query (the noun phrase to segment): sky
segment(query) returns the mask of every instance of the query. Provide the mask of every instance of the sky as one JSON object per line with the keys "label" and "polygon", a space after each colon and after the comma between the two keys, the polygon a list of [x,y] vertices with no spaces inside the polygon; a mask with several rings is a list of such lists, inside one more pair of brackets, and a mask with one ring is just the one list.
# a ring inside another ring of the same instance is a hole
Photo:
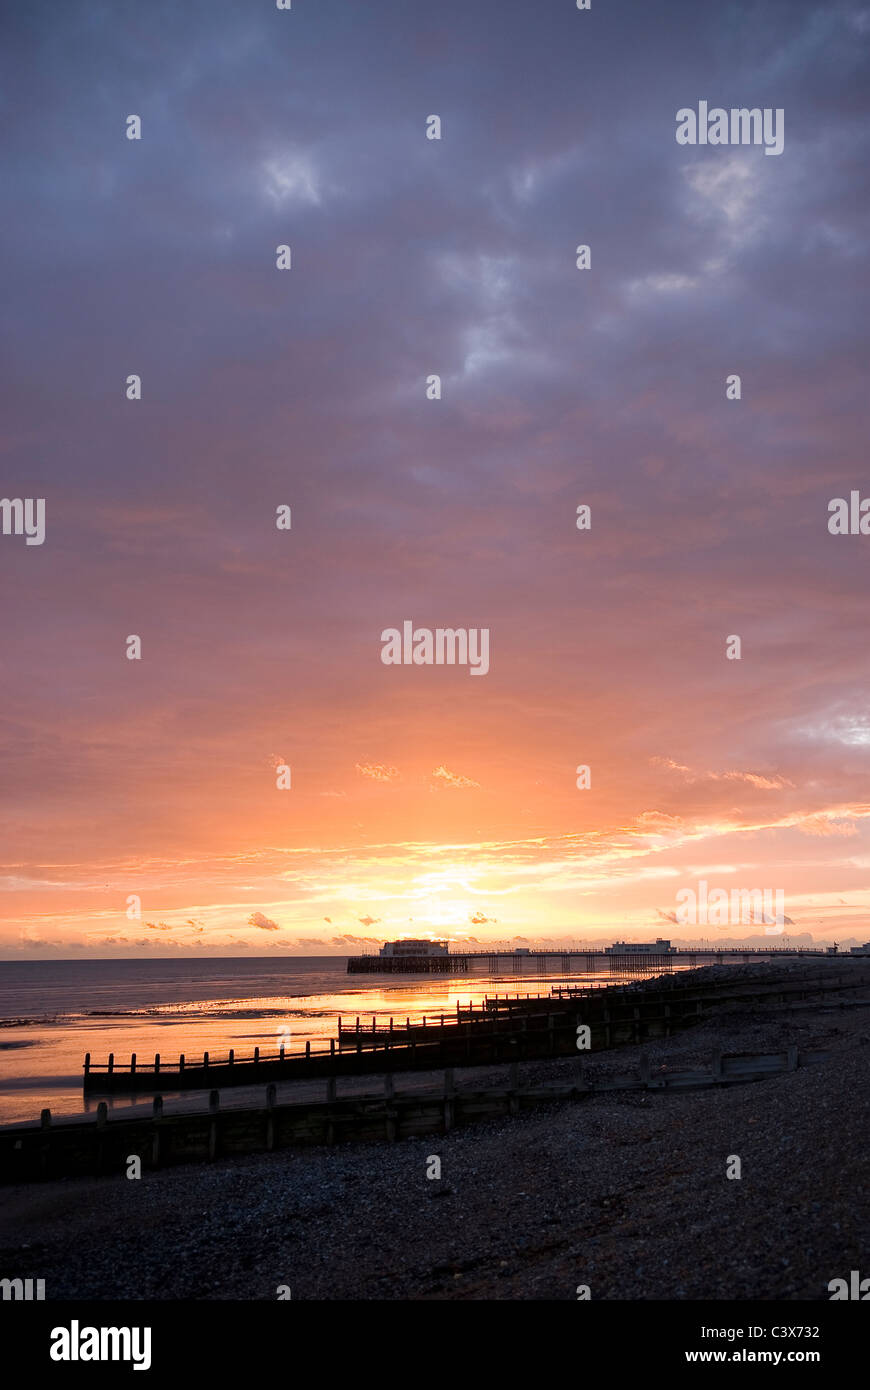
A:
{"label": "sky", "polygon": [[[870,708],[867,630],[869,537],[828,532],[830,499],[870,493],[868,360],[869,5],[847,0],[697,5],[697,0],[597,0],[583,13],[569,0],[295,0],[289,12],[261,3],[8,0],[0,24],[0,274],[3,284],[0,496],[45,499],[45,542],[0,534],[0,957],[343,953],[409,934],[476,942],[764,939],[764,926],[675,926],[677,893],[698,887],[783,890],[789,940],[850,943],[870,939]],[[675,113],[702,102],[783,110],[785,147],[678,145]],[[382,663],[382,631],[417,626],[489,630],[490,669]],[[141,376],[142,400],[127,400],[127,375]],[[141,117],[141,140],[127,139],[127,115]],[[441,376],[441,400],[426,399],[429,375]],[[276,268],[278,246],[291,246],[291,270]],[[741,399],[726,398],[728,375],[740,375]],[[127,659],[128,636],[141,637],[141,660]]]}

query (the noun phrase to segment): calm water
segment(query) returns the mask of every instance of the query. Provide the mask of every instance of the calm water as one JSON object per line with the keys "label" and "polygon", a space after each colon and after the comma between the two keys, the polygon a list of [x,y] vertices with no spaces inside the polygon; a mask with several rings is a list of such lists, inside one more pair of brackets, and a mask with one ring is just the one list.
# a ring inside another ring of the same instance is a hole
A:
{"label": "calm water", "polygon": [[522,974],[461,976],[348,976],[345,958],[288,957],[247,959],[0,962],[0,1124],[36,1120],[43,1106],[60,1115],[83,1111],[82,1065],[85,1052],[102,1063],[112,1051],[120,1065],[134,1052],[143,1066],[158,1052],[167,1064],[183,1053],[190,1060],[206,1051],[223,1057],[231,1046],[239,1057],[250,1056],[255,1046],[273,1053],[283,1040],[290,1051],[326,1046],[335,1035],[339,1016],[405,1020],[455,1013],[457,1003],[480,1002],[486,994],[548,993],[552,983],[611,981],[606,969],[591,975]]}

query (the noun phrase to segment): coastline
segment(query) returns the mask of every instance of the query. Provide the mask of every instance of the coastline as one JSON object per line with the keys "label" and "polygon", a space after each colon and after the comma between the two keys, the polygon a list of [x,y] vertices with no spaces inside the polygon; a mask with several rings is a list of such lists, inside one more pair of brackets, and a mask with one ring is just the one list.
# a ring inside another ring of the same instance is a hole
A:
{"label": "coastline", "polygon": [[[762,1081],[690,1093],[604,1093],[575,1104],[549,1105],[509,1118],[412,1140],[277,1152],[145,1174],[139,1182],[119,1178],[79,1179],[5,1188],[0,1223],[4,1266],[22,1277],[46,1278],[46,1298],[274,1299],[280,1284],[302,1299],[577,1299],[577,1285],[588,1284],[592,1299],[828,1299],[827,1283],[866,1263],[870,1194],[866,1173],[868,1127],[865,1099],[870,1072],[870,1004],[840,1009],[830,996],[800,1008],[738,1004],[673,1037],[592,1056],[588,1067],[625,1072],[645,1053],[652,1065],[705,1062],[717,1046],[731,1052],[818,1046],[831,1054],[822,1064]],[[557,1078],[577,1063],[571,1058],[525,1066],[528,1079]],[[728,1155],[742,1159],[741,1179],[725,1178]],[[441,1180],[425,1177],[431,1155],[441,1159]]]}

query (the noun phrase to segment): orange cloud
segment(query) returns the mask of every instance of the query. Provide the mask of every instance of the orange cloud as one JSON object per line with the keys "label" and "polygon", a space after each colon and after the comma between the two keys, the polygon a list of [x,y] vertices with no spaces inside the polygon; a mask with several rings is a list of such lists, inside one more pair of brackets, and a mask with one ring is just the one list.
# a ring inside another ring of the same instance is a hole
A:
{"label": "orange cloud", "polygon": [[388,783],[398,780],[401,775],[397,768],[380,764],[360,764],[356,763],[355,768],[362,776],[375,781]]}
{"label": "orange cloud", "polygon": [[445,766],[441,765],[434,770],[431,775],[442,785],[457,788],[479,788],[481,784],[466,776],[449,771]]}

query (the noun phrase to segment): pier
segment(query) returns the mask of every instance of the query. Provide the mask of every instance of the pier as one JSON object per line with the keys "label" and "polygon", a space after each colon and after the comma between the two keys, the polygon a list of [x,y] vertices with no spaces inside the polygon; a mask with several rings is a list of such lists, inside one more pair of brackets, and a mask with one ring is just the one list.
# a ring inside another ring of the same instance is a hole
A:
{"label": "pier", "polygon": [[401,954],[365,953],[347,958],[347,974],[421,974],[466,975],[479,969],[492,974],[548,973],[567,974],[591,973],[606,967],[610,974],[668,973],[675,968],[693,968],[701,965],[723,963],[747,963],[767,958],[829,956],[837,954],[833,949],[773,946],[769,948],[672,948],[662,952],[628,950],[620,952],[613,947],[565,949],[512,949],[496,947],[472,951],[447,951],[442,954]]}

